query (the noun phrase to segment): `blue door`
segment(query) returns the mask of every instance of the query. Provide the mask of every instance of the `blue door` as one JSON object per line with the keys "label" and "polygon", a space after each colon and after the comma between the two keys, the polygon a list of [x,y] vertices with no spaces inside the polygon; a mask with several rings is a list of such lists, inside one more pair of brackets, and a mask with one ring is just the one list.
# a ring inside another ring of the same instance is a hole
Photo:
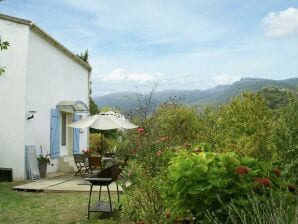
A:
{"label": "blue door", "polygon": [[[79,154],[80,152],[80,130],[78,128],[74,128],[73,131],[73,154]],[[80,120],[81,116],[76,114],[74,114],[73,117],[73,121],[77,121]]]}
{"label": "blue door", "polygon": [[50,133],[50,154],[51,158],[58,158],[59,154],[60,146],[60,112],[56,109],[51,109],[51,114]]}

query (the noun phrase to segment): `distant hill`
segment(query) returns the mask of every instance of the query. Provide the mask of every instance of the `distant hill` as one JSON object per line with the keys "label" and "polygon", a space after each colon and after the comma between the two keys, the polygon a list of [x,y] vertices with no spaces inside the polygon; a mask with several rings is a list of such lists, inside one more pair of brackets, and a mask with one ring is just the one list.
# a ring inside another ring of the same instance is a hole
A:
{"label": "distant hill", "polygon": [[[156,92],[153,97],[152,100],[153,105],[156,106],[161,103],[165,102],[173,98],[177,101],[182,103],[194,105],[209,105],[222,103],[226,103],[233,97],[240,95],[242,92],[247,91],[255,92],[260,90],[265,87],[273,87],[281,89],[295,89],[298,85],[298,78],[294,78],[283,80],[275,80],[255,78],[242,78],[241,80],[234,83],[230,85],[221,85],[211,89],[203,90],[168,90]],[[117,108],[124,112],[134,111],[133,110],[138,107],[137,98],[138,93],[134,92],[122,92],[118,93],[115,93],[103,96],[95,97],[93,98],[95,103],[100,107],[112,107]],[[145,98],[148,94],[138,95],[142,97],[140,98]]]}

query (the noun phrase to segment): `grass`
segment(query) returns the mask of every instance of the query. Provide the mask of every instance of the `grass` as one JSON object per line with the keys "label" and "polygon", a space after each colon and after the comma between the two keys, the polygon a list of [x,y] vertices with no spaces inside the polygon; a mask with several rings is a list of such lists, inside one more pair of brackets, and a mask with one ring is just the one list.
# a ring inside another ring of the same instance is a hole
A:
{"label": "grass", "polygon": [[[70,223],[75,224],[85,223],[112,224],[121,223],[121,212],[115,212],[111,218],[110,218],[109,214],[95,213],[91,213],[89,221],[87,218],[88,194],[87,192],[73,193],[44,193],[12,191],[13,186],[20,183],[0,183],[0,224],[17,223],[28,224],[41,223],[45,224],[60,223]],[[116,195],[112,193],[112,198],[117,201]],[[97,198],[94,194],[93,199]],[[107,194],[103,196],[107,198]]]}

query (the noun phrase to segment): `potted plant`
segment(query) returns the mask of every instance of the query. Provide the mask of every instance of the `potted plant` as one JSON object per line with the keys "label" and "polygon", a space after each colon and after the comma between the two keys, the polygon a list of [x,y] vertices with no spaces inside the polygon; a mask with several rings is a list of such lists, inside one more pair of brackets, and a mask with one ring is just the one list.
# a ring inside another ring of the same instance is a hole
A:
{"label": "potted plant", "polygon": [[41,154],[40,154],[38,158],[37,157],[39,167],[40,175],[41,178],[44,178],[46,175],[47,165],[54,165],[50,163],[50,154],[46,154],[45,156]]}

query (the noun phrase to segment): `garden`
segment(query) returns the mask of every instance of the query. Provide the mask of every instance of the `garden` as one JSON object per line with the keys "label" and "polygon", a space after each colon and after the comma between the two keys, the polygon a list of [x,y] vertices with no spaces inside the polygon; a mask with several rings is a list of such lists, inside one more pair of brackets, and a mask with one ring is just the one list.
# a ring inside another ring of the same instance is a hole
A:
{"label": "garden", "polygon": [[[10,223],[13,216],[26,221],[21,223],[134,223],[138,224],[169,223],[194,223],[271,224],[297,223],[298,216],[297,201],[297,186],[298,116],[297,92],[288,93],[282,101],[274,100],[262,92],[257,93],[245,93],[226,104],[199,109],[193,106],[182,105],[172,100],[159,106],[154,112],[150,112],[150,99],[140,102],[139,109],[130,115],[130,120],[139,125],[139,129],[105,133],[105,144],[115,149],[116,156],[121,159],[129,156],[128,164],[124,167],[122,182],[130,181],[131,185],[127,187],[123,185],[124,192],[121,198],[122,209],[110,217],[100,217],[93,214],[90,220],[86,219],[86,204],[88,195],[82,194],[35,194],[24,192],[16,194],[9,191],[10,187],[6,183],[0,186],[1,199],[0,206],[1,213],[7,214],[7,219],[1,218],[0,223]],[[102,144],[96,137],[101,135],[93,132],[90,141],[91,150],[100,152]]]}

